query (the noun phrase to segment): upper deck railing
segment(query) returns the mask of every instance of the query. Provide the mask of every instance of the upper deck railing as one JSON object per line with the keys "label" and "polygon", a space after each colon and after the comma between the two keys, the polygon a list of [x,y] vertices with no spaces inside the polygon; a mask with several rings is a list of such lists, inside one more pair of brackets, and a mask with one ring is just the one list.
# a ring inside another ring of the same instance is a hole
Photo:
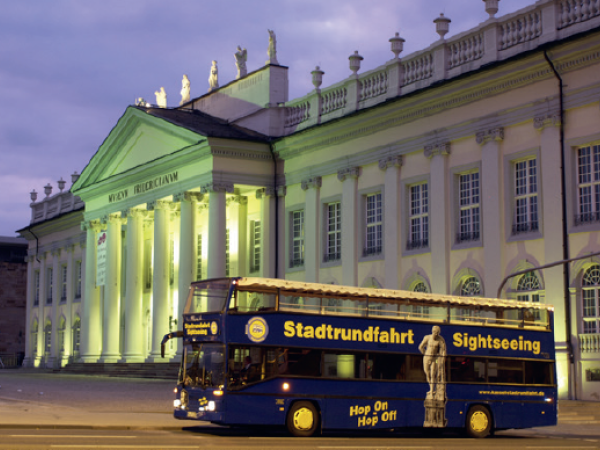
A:
{"label": "upper deck railing", "polygon": [[469,72],[475,71],[488,64],[505,60],[518,54],[533,50],[544,44],[566,38],[600,26],[600,0],[539,0],[535,4],[502,17],[489,19],[473,29],[446,39],[440,39],[427,48],[413,53],[403,58],[395,58],[375,69],[350,77],[324,89],[316,89],[305,96],[285,103],[286,117],[284,135],[321,123],[327,122],[339,117],[427,87],[442,80],[449,80]]}
{"label": "upper deck railing", "polygon": [[383,318],[477,325],[500,326],[518,328],[549,329],[551,305],[508,300],[477,297],[463,297],[406,291],[352,287],[314,283],[304,283],[277,279],[255,278],[241,278],[236,281],[236,294],[229,306],[231,312],[247,313],[277,311],[324,315],[334,315]]}

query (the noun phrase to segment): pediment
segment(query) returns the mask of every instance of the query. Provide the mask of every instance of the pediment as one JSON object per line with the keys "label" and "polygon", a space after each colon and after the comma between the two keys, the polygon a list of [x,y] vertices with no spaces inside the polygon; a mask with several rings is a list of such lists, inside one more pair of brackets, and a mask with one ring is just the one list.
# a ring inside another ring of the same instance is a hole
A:
{"label": "pediment", "polygon": [[206,137],[198,133],[172,123],[159,117],[148,114],[137,108],[129,107],[92,158],[72,189],[76,191],[102,182],[102,181],[144,166],[192,145],[197,144]]}

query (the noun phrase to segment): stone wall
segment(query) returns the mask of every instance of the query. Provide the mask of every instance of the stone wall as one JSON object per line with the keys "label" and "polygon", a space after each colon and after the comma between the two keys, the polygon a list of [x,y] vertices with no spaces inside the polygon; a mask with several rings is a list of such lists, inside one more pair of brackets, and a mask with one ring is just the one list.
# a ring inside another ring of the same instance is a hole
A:
{"label": "stone wall", "polygon": [[0,262],[0,354],[10,353],[15,354],[25,351],[25,334],[26,300],[27,263]]}

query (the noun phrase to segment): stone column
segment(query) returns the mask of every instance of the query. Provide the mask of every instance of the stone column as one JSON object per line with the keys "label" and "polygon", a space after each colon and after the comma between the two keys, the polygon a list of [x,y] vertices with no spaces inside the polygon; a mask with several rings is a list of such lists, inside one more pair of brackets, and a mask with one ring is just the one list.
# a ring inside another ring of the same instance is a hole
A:
{"label": "stone column", "polygon": [[275,203],[277,200],[273,188],[264,188],[256,191],[256,198],[261,200],[261,247],[260,272],[263,277],[275,277]]}
{"label": "stone column", "polygon": [[[183,323],[182,319],[184,307],[188,297],[190,284],[195,281],[195,259],[197,243],[196,232],[196,209],[200,194],[191,192],[183,192],[174,196],[174,201],[180,203],[180,229],[179,252],[178,302],[178,308],[177,321],[179,330],[183,330]],[[181,357],[183,350],[182,339],[177,339],[177,356]]]}
{"label": "stone column", "polygon": [[400,268],[400,237],[401,211],[400,198],[399,194],[400,190],[400,168],[402,165],[402,158],[399,154],[379,161],[379,168],[385,171],[384,184],[384,235],[385,251],[384,249],[385,261],[385,272],[384,287],[388,289],[399,289],[399,284],[398,280]]}
{"label": "stone column", "polygon": [[357,184],[357,180],[359,176],[359,167],[353,167],[338,171],[338,179],[343,183],[341,204],[342,212],[342,233],[341,237],[342,245],[341,253],[342,263],[342,284],[349,286],[357,286],[358,282],[358,256],[359,258],[357,239],[358,203]]}
{"label": "stone column", "polygon": [[450,152],[450,142],[446,142],[425,146],[424,156],[430,159],[430,175],[431,179],[430,202],[430,242],[432,266],[432,293],[445,294],[450,293],[449,259],[450,239],[449,235],[451,230],[450,221],[451,214],[448,209],[449,200],[447,194],[449,190],[447,184],[447,156]]}
{"label": "stone column", "polygon": [[148,213],[140,209],[128,209],[122,213],[122,218],[126,218],[127,222],[126,241],[126,278],[125,299],[124,303],[125,313],[124,345],[122,362],[132,363],[143,362],[143,344],[145,340],[143,336],[143,294],[144,282],[143,265],[144,259],[143,236],[143,222]]}
{"label": "stone column", "polygon": [[63,367],[71,361],[73,347],[72,340],[72,318],[73,316],[72,305],[74,297],[75,283],[74,275],[75,267],[75,261],[74,257],[75,247],[74,245],[69,245],[66,250],[67,254],[67,275],[65,318],[64,343],[64,350],[62,353],[62,361],[60,361],[60,366]]}
{"label": "stone column", "polygon": [[32,342],[31,341],[31,327],[34,310],[34,300],[36,288],[35,287],[35,276],[34,263],[35,257],[30,255],[26,257],[27,265],[27,276],[26,299],[26,312],[25,335],[25,356],[22,365],[25,367],[33,367],[33,356],[31,349]]}
{"label": "stone column", "polygon": [[39,283],[39,294],[38,317],[38,335],[37,352],[35,360],[35,366],[38,367],[42,366],[45,354],[44,328],[45,322],[45,313],[44,315],[47,294],[46,293],[47,264],[46,257],[46,253],[40,254],[40,264],[39,268],[40,272]]}
{"label": "stone column", "polygon": [[213,183],[202,187],[202,193],[209,193],[209,213],[208,236],[208,259],[207,278],[216,278],[225,277],[226,273],[226,262],[225,258],[226,238],[226,193],[233,193],[233,184],[229,183]]}
{"label": "stone column", "polygon": [[[544,156],[539,161],[539,185],[544,187],[540,206],[541,220],[544,232],[544,260],[539,264],[546,264],[563,259],[562,235],[562,219],[563,215],[561,195],[561,170],[560,117],[559,113],[534,117],[534,126],[540,133],[540,154]],[[554,306],[554,338],[555,336],[559,399],[572,398],[573,393],[570,388],[570,368],[568,341],[573,342],[577,340],[577,316],[571,317],[571,335],[567,336],[565,300],[565,290],[563,274],[563,265],[544,270],[546,301]]]}
{"label": "stone column", "polygon": [[81,362],[90,363],[97,362],[100,354],[102,338],[101,316],[100,303],[100,290],[96,285],[97,234],[100,230],[100,225],[98,221],[88,221],[82,223],[82,228],[86,233],[86,243],[84,265],[85,263],[85,274],[84,297],[82,300],[81,327],[80,358]]}
{"label": "stone column", "polygon": [[[237,256],[237,271],[229,275],[238,276],[248,276],[248,217],[248,198],[244,196],[236,195],[233,199],[236,211],[235,212],[235,216],[237,219],[238,228],[237,239],[237,246],[236,250]],[[232,250],[230,242],[230,253]]]}
{"label": "stone column", "polygon": [[482,216],[482,240],[484,252],[484,272],[483,276],[484,286],[484,296],[494,297],[504,274],[504,257],[503,253],[504,247],[503,221],[502,192],[501,170],[502,164],[501,143],[504,138],[504,128],[498,128],[481,131],[476,134],[476,142],[482,147],[481,192]]}
{"label": "stone column", "polygon": [[305,260],[304,264],[305,270],[305,282],[318,282],[319,278],[320,256],[320,247],[319,243],[321,234],[319,230],[320,190],[322,183],[321,177],[314,177],[302,181],[301,187],[305,192],[305,216],[304,220],[305,232]]}
{"label": "stone column", "polygon": [[154,253],[153,257],[154,265],[153,277],[152,322],[152,342],[150,355],[146,361],[149,362],[165,362],[161,357],[161,342],[165,334],[169,333],[169,266],[169,246],[170,232],[169,228],[170,220],[171,203],[163,200],[158,200],[148,205],[149,210],[154,210]]}
{"label": "stone column", "polygon": [[52,322],[51,341],[51,351],[50,358],[45,360],[48,368],[60,368],[58,358],[60,353],[58,335],[58,327],[60,307],[61,264],[60,263],[61,249],[54,249],[51,253],[53,258],[52,261],[52,294],[51,317]]}
{"label": "stone column", "polygon": [[120,325],[121,311],[121,260],[122,236],[121,229],[123,221],[120,214],[112,214],[102,218],[107,230],[106,259],[106,278],[104,288],[104,296],[103,300],[104,306],[103,329],[103,344],[100,362],[107,363],[116,363],[120,358],[120,335],[121,329]]}

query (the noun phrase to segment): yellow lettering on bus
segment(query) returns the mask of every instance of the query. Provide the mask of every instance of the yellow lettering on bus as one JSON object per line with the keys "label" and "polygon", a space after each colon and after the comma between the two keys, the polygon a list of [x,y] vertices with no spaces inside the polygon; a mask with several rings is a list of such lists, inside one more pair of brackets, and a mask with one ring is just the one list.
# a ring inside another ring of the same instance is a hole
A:
{"label": "yellow lettering on bus", "polygon": [[284,324],[284,330],[285,328],[284,335],[285,336],[290,338],[295,336],[294,322],[292,321],[286,321]]}

